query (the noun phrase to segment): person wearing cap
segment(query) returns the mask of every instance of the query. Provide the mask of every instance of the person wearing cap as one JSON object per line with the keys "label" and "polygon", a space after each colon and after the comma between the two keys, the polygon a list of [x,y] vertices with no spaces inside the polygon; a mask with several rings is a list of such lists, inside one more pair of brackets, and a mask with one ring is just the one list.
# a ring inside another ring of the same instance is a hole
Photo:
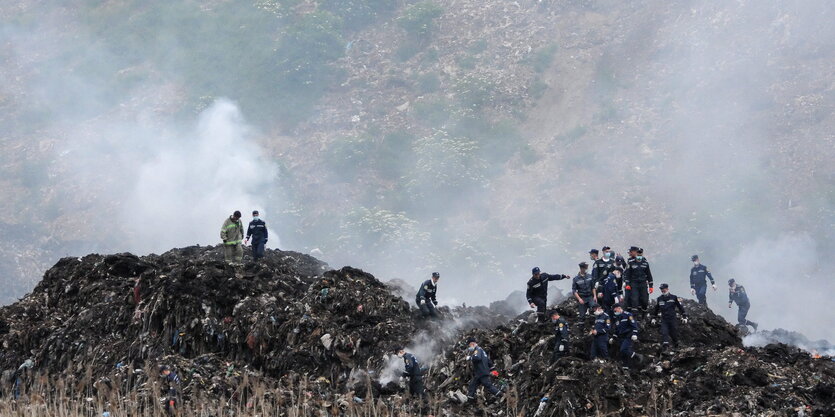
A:
{"label": "person wearing cap", "polygon": [[436,297],[437,287],[437,283],[440,277],[439,272],[433,272],[430,279],[426,280],[421,286],[416,296],[416,302],[421,312],[423,318],[428,318],[437,319],[439,316],[436,307],[438,303]]}
{"label": "person wearing cap", "polygon": [[243,226],[241,220],[241,211],[235,211],[232,215],[225,220],[220,231],[220,236],[224,245],[224,258],[227,263],[234,264],[238,264],[242,263],[243,253],[242,243],[244,238]]}
{"label": "person wearing cap", "polygon": [[609,338],[609,333],[611,329],[611,320],[610,315],[605,312],[603,306],[598,304],[595,308],[594,314],[595,318],[594,328],[591,330],[590,334],[593,338],[590,351],[590,356],[592,360],[599,358],[604,359],[608,359],[609,355],[607,342]]}
{"label": "person wearing cap", "polygon": [[403,377],[409,378],[409,393],[413,396],[425,397],[425,391],[422,378],[423,376],[423,371],[417,358],[411,353],[406,352],[405,348],[399,347],[396,352],[397,356],[404,360],[404,372],[400,375]]}
{"label": "person wearing cap", "polygon": [[691,295],[696,295],[698,300],[699,304],[707,305],[706,300],[707,287],[706,280],[708,278],[714,291],[718,290],[714,280],[708,268],[704,265],[700,264],[699,255],[692,255],[691,260],[694,265],[691,269],[690,278]]}
{"label": "person wearing cap", "polygon": [[484,386],[490,393],[496,397],[500,397],[501,391],[493,385],[490,379],[493,364],[486,352],[478,345],[475,337],[468,337],[467,342],[468,346],[465,359],[472,363],[473,371],[473,377],[469,383],[468,392],[468,400],[475,400],[476,391],[479,385]]}
{"label": "person wearing cap", "polygon": [[585,261],[579,264],[579,273],[573,278],[572,285],[572,291],[574,296],[578,303],[579,323],[581,329],[585,329],[587,313],[594,307],[596,298],[595,293],[595,281],[590,274],[587,273],[588,265]]}
{"label": "person wearing cap", "polygon": [[738,324],[741,326],[745,326],[749,325],[753,327],[756,332],[758,324],[754,322],[747,320],[747,315],[750,308],[750,301],[743,286],[737,284],[734,279],[729,279],[728,283],[729,287],[729,299],[728,308],[731,308],[735,301],[739,309],[738,312]]}
{"label": "person wearing cap", "polygon": [[551,322],[554,327],[555,340],[554,351],[552,357],[552,362],[555,362],[562,357],[568,354],[570,343],[570,331],[568,323],[564,318],[562,318],[558,310],[554,310],[551,315]]}
{"label": "person wearing cap", "polygon": [[[633,314],[624,310],[620,304],[615,304],[613,308],[614,310],[615,336],[619,342],[619,357],[624,368],[628,368],[631,361],[636,355],[633,348],[633,343],[638,340],[638,325]],[[614,343],[614,337],[608,341]]]}
{"label": "person wearing cap", "polygon": [[642,319],[646,318],[649,302],[649,296],[654,290],[652,273],[648,262],[643,256],[643,249],[634,246],[630,248],[630,255],[635,254],[627,261],[627,267],[624,274],[624,284],[628,294],[627,296],[628,306],[632,311],[640,311]]}
{"label": "person wearing cap", "polygon": [[589,252],[593,262],[591,266],[591,273],[596,285],[604,280],[609,274],[615,266],[613,254],[608,246],[604,246],[602,249],[603,254],[601,259],[597,257],[598,252],[597,249],[591,249]]}
{"label": "person wearing cap", "polygon": [[177,404],[178,388],[181,383],[181,381],[177,374],[171,370],[169,366],[165,365],[159,366],[160,372],[160,376],[164,382],[161,387],[166,396],[165,405],[166,411],[170,414],[175,413],[175,409]]}
{"label": "person wearing cap", "polygon": [[604,307],[605,312],[612,317],[614,304],[619,303],[622,296],[622,268],[618,267],[613,267],[612,271],[603,281],[598,283],[596,288],[597,302]]}
{"label": "person wearing cap", "polygon": [[566,279],[571,278],[567,275],[554,275],[541,272],[539,267],[532,268],[532,276],[527,283],[526,298],[531,308],[535,308],[538,314],[538,322],[546,322],[546,311],[548,284],[551,281]]}
{"label": "person wearing cap", "polygon": [[674,348],[678,348],[677,315],[676,309],[681,313],[683,322],[686,324],[688,319],[679,298],[669,292],[669,285],[666,283],[662,283],[659,288],[662,293],[658,298],[654,310],[654,317],[651,323],[655,325],[660,313],[662,341],[661,352],[667,350],[671,340]]}
{"label": "person wearing cap", "polygon": [[249,223],[246,236],[246,244],[252,239],[252,254],[254,260],[258,260],[264,257],[265,247],[268,240],[268,231],[265,223],[259,216],[259,211],[256,210],[252,212],[252,221]]}

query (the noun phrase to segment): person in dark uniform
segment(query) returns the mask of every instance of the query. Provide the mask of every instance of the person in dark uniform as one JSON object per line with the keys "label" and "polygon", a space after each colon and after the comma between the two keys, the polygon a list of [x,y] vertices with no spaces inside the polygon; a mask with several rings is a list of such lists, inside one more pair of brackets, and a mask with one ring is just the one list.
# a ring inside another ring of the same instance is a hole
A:
{"label": "person in dark uniform", "polygon": [[747,320],[747,315],[750,308],[750,302],[746,292],[743,286],[737,284],[733,278],[728,281],[729,289],[729,299],[728,308],[732,308],[732,303],[735,301],[739,309],[738,312],[738,324],[741,326],[745,326],[749,325],[753,327],[756,332],[758,324],[754,322]]}
{"label": "person in dark uniform", "polygon": [[265,223],[259,216],[259,211],[252,211],[253,220],[249,223],[248,227],[245,244],[252,240],[252,254],[254,261],[263,258],[265,253],[265,247],[268,240],[268,231]]}
{"label": "person in dark uniform", "polygon": [[401,376],[409,378],[409,391],[412,396],[423,397],[425,396],[425,391],[422,378],[423,376],[423,371],[417,358],[413,354],[406,352],[405,348],[397,348],[397,357],[404,359],[404,371]]}
{"label": "person in dark uniform", "polygon": [[662,283],[659,288],[663,294],[658,297],[653,316],[657,317],[652,319],[652,325],[656,324],[657,318],[660,313],[661,324],[662,344],[661,348],[662,352],[667,350],[671,340],[674,348],[678,348],[677,315],[677,310],[681,313],[683,322],[687,324],[687,317],[683,307],[678,297],[670,293],[668,284]]}
{"label": "person in dark uniform", "polygon": [[473,377],[469,383],[468,392],[468,400],[475,400],[476,391],[479,385],[484,386],[490,393],[496,397],[501,396],[501,391],[493,385],[490,379],[491,369],[493,366],[492,362],[484,350],[478,346],[475,338],[471,337],[467,339],[468,347],[466,355],[466,359],[472,363],[473,371]]}
{"label": "person in dark uniform", "polygon": [[[619,349],[619,357],[624,368],[628,368],[632,360],[636,355],[633,348],[633,343],[638,340],[638,325],[633,314],[629,312],[624,311],[620,304],[615,304],[614,309],[615,335],[620,342]],[[610,343],[613,343],[614,339],[610,339]]]}
{"label": "person in dark uniform", "polygon": [[560,312],[556,310],[552,312],[551,318],[551,322],[554,327],[555,340],[554,351],[552,357],[552,362],[556,362],[560,358],[568,354],[570,343],[570,331],[568,323],[559,313]]}
{"label": "person in dark uniform", "polygon": [[437,283],[440,276],[438,272],[433,272],[431,279],[424,281],[416,295],[416,302],[424,318],[438,319],[439,317],[436,307],[438,303],[436,298],[437,288]]}
{"label": "person in dark uniform", "polygon": [[611,329],[611,320],[609,315],[604,310],[603,306],[598,304],[595,308],[595,322],[593,330],[590,333],[593,338],[590,355],[591,359],[595,359],[599,358],[604,359],[609,359],[608,345],[609,333]]}
{"label": "person in dark uniform", "polygon": [[649,302],[649,296],[654,290],[652,273],[648,262],[643,256],[643,250],[633,246],[629,251],[635,253],[635,257],[629,260],[624,276],[624,283],[629,291],[629,308],[633,311],[639,311],[643,320],[646,318]]}
{"label": "person in dark uniform", "polygon": [[634,308],[631,304],[632,296],[632,288],[631,284],[628,280],[628,273],[629,262],[637,257],[637,252],[639,248],[635,246],[631,246],[628,251],[628,257],[625,261],[622,256],[619,260],[619,266],[624,267],[623,280],[623,291],[624,295],[623,299],[622,306],[627,310]]}
{"label": "person in dark uniform", "polygon": [[551,281],[566,279],[571,278],[567,275],[553,275],[541,272],[539,267],[532,268],[532,276],[527,283],[526,298],[531,308],[535,308],[538,314],[538,322],[544,322],[547,320],[546,315],[546,311],[548,284]]}
{"label": "person in dark uniform", "polygon": [[614,267],[612,271],[603,281],[598,283],[596,291],[598,303],[604,307],[604,311],[611,317],[614,311],[612,311],[614,304],[619,303],[621,298],[623,297],[621,289],[622,287],[622,269],[619,267]]}
{"label": "person in dark uniform", "polygon": [[[592,270],[591,274],[594,279],[596,284],[602,282],[611,272],[615,266],[614,254],[613,254],[608,246],[604,246],[602,249],[602,258],[598,259],[596,257],[592,265]],[[596,251],[594,248],[592,251]]]}
{"label": "person in dark uniform", "polygon": [[717,289],[714,279],[708,268],[704,265],[700,264],[699,255],[692,255],[691,260],[694,265],[691,269],[690,278],[691,295],[696,295],[699,303],[707,306],[706,297],[707,288],[706,279],[709,279],[712,288],[715,292]]}
{"label": "person in dark uniform", "polygon": [[572,285],[572,292],[578,303],[579,323],[581,329],[585,329],[587,312],[591,311],[596,303],[595,300],[595,282],[591,275],[587,273],[588,265],[585,261],[579,264],[579,273],[573,278]]}

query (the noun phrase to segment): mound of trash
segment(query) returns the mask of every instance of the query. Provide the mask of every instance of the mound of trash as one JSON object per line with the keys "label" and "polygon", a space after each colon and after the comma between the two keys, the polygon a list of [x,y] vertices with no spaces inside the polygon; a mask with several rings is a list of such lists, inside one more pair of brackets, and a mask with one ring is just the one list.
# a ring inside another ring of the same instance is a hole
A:
{"label": "mound of trash", "polygon": [[[0,308],[0,398],[15,397],[17,402],[0,402],[0,413],[17,413],[16,404],[28,404],[61,391],[82,416],[107,409],[119,415],[151,415],[164,408],[165,384],[161,383],[159,366],[171,367],[180,377],[176,392],[184,407],[214,410],[207,415],[242,415],[268,415],[289,416],[410,415],[463,416],[488,414],[522,416],[591,415],[787,415],[835,416],[835,361],[778,342],[745,348],[742,331],[700,304],[683,300],[690,322],[680,324],[680,348],[662,353],[659,328],[642,319],[636,358],[627,370],[615,358],[605,361],[589,361],[590,336],[579,325],[576,301],[563,298],[557,308],[571,325],[571,344],[566,356],[553,362],[553,328],[551,323],[537,323],[532,312],[514,316],[521,297],[518,293],[490,306],[440,306],[441,320],[422,320],[418,310],[397,294],[410,295],[405,282],[383,283],[364,271],[349,267],[333,270],[310,255],[269,249],[264,260],[234,267],[222,261],[221,247],[191,247],[142,257],[129,254],[99,255],[62,259],[48,272],[33,292],[15,304]],[[507,392],[502,399],[479,397],[467,403],[466,390],[473,371],[463,359],[468,336],[474,336],[492,358],[499,375],[494,381]],[[403,361],[391,354],[396,345],[416,354],[425,367],[426,400],[407,395],[401,375]]]}
{"label": "mound of trash", "polygon": [[339,375],[356,367],[366,367],[372,357],[382,357],[386,348],[410,338],[414,330],[410,306],[371,275],[350,267],[330,271],[325,264],[309,256],[292,252],[270,251],[261,263],[248,262],[242,269],[224,263],[219,247],[191,247],[143,257],[127,254],[61,259],[45,276],[31,294],[14,304],[0,309],[2,351],[0,355],[0,368],[12,371],[28,360],[50,375],[83,374],[104,375],[120,366],[136,369],[171,362],[179,363],[182,369],[197,369],[223,362],[223,368],[255,369],[267,376],[279,378],[291,371],[298,374]]}
{"label": "mound of trash", "polygon": [[[469,332],[491,356],[499,376],[494,382],[507,391],[502,401],[480,395],[477,407],[488,413],[533,416],[572,415],[609,415],[632,416],[659,415],[769,415],[777,411],[779,415],[835,416],[835,365],[830,358],[815,359],[799,349],[780,344],[771,344],[761,348],[743,348],[740,331],[707,308],[691,300],[682,300],[690,321],[679,324],[680,348],[661,354],[660,326],[642,323],[635,351],[639,354],[628,369],[623,369],[617,358],[617,347],[609,347],[612,359],[605,361],[588,360],[592,336],[581,332],[577,322],[577,303],[569,298],[556,307],[571,325],[571,347],[567,356],[553,361],[553,324],[537,323],[534,315],[523,314],[513,321],[493,329],[485,329]],[[464,404],[467,383],[471,374],[470,365],[463,360],[464,342],[451,346],[434,360],[430,388],[446,398],[447,415],[466,415],[474,408],[471,403]]]}

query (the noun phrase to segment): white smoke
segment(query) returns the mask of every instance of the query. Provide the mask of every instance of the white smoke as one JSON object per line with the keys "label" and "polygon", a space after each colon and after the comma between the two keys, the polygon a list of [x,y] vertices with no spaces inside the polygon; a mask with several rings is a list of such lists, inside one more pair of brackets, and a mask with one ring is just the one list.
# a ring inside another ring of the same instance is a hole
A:
{"label": "white smoke", "polygon": [[[237,106],[228,100],[220,99],[200,114],[196,126],[188,137],[159,148],[155,156],[140,166],[126,205],[122,214],[131,237],[131,249],[139,251],[162,251],[175,247],[193,244],[214,244],[220,241],[219,232],[222,222],[235,210],[242,211],[245,221],[252,210],[258,209],[265,218],[267,214],[264,196],[269,193],[277,176],[277,168],[265,156],[253,137]],[[269,243],[273,246],[279,245],[278,237],[273,230]]]}
{"label": "white smoke", "polygon": [[[743,285],[751,301],[751,309],[747,318],[758,323],[765,328],[782,328],[796,330],[813,339],[821,338],[835,341],[835,320],[826,307],[835,289],[835,282],[824,266],[822,255],[818,250],[815,239],[806,234],[797,234],[771,239],[762,238],[743,248],[724,270],[729,273],[728,278],[734,278],[738,285]],[[731,309],[720,307],[718,311],[731,322],[736,324],[736,305]],[[726,282],[717,283],[727,289]]]}
{"label": "white smoke", "polygon": [[[473,319],[466,317],[458,317],[440,322],[438,328],[422,331],[412,338],[410,344],[404,348],[409,353],[414,354],[420,363],[421,367],[428,367],[445,344],[473,323]],[[385,385],[399,378],[401,374],[405,369],[403,360],[395,355],[389,357],[385,367],[381,372],[380,384]]]}

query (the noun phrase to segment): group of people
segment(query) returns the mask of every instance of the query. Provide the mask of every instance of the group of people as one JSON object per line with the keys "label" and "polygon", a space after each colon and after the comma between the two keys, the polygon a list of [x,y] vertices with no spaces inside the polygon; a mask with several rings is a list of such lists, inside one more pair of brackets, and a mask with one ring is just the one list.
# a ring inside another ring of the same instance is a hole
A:
{"label": "group of people", "polygon": [[[538,323],[547,323],[548,282],[568,279],[572,279],[572,295],[578,306],[578,326],[581,334],[585,334],[589,312],[593,316],[592,325],[588,333],[592,338],[589,357],[593,360],[608,360],[610,346],[616,347],[621,364],[628,369],[636,356],[633,345],[638,339],[640,328],[638,319],[645,321],[649,312],[649,297],[654,291],[654,282],[649,262],[644,256],[644,249],[634,246],[630,247],[626,259],[605,245],[602,249],[592,249],[588,252],[592,263],[580,262],[578,272],[574,277],[564,274],[547,274],[535,266],[527,283],[526,299],[531,308],[536,310]],[[678,346],[678,328],[679,314],[684,325],[689,320],[679,297],[671,293],[667,282],[659,285],[661,294],[657,299],[650,322],[653,326],[659,324],[662,336],[661,353]],[[473,399],[478,386],[484,386],[492,395],[501,395],[501,391],[493,385],[490,379],[492,364],[489,357],[474,339],[470,337],[466,357],[473,365],[473,376],[469,385],[468,398]],[[706,305],[708,281],[713,290],[717,290],[715,281],[709,269],[701,263],[698,255],[693,255],[690,276],[690,291],[702,305]],[[425,281],[417,291],[415,302],[424,318],[438,319],[437,284],[441,274],[433,272],[431,278]],[[557,309],[549,315],[555,338],[552,360],[556,361],[570,352],[570,325]],[[750,302],[744,287],[729,279],[729,309],[734,302],[739,306],[738,321],[740,326],[752,326],[756,331],[758,324],[747,319]],[[397,354],[406,362],[403,376],[410,379],[410,393],[423,396],[422,370],[416,357],[399,347]]]}
{"label": "group of people", "polygon": [[236,211],[224,221],[220,232],[220,236],[224,246],[224,257],[225,261],[231,264],[241,264],[243,257],[243,245],[248,244],[251,240],[253,259],[256,261],[264,257],[266,244],[268,240],[268,230],[264,221],[260,218],[259,211],[256,210],[252,212],[252,219],[249,223],[244,238],[244,230],[241,218],[242,216],[240,211]]}

